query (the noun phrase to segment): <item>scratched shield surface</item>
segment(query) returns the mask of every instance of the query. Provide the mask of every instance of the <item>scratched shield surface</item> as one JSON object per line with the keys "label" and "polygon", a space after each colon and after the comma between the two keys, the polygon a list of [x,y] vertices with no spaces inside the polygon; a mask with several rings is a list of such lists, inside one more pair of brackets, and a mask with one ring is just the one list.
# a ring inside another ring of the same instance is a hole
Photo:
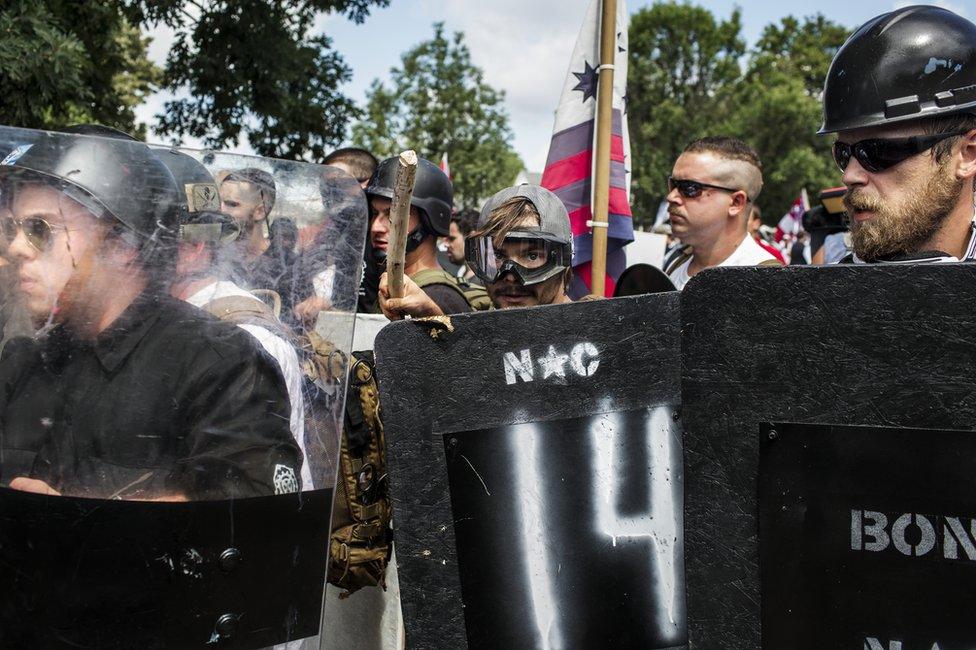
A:
{"label": "scratched shield surface", "polygon": [[671,407],[659,406],[633,411],[603,413],[567,420],[516,424],[484,430],[444,434],[467,635],[470,648],[593,647],[668,648],[683,644],[685,634],[682,551],[680,431]]}
{"label": "scratched shield surface", "polygon": [[681,423],[677,416],[678,376],[678,295],[672,293],[529,309],[516,309],[452,317],[450,330],[424,322],[396,323],[382,330],[376,342],[378,372],[386,422],[400,584],[408,643],[413,648],[471,648],[684,647],[687,642],[681,544]]}
{"label": "scratched shield surface", "polygon": [[[695,277],[682,292],[682,418],[685,428],[685,558],[690,639],[694,647],[766,648],[855,647],[876,650],[951,648],[973,628],[958,614],[973,611],[972,580],[943,580],[954,560],[933,561],[934,549],[922,557],[908,557],[891,544],[881,553],[869,549],[882,520],[871,512],[887,517],[887,536],[917,547],[924,535],[917,516],[956,518],[965,527],[973,513],[973,454],[954,437],[912,429],[972,430],[976,416],[973,365],[976,355],[976,264],[941,264],[777,269],[747,268],[711,269]],[[762,422],[883,427],[870,436],[838,428],[834,440],[771,442]],[[762,448],[778,459],[782,488],[759,490]],[[951,526],[958,547],[958,576],[968,575],[967,537]],[[798,633],[802,615],[809,615],[805,629],[848,633],[831,639]],[[767,523],[781,521],[764,547],[763,512]],[[862,540],[851,539],[861,517]],[[905,598],[898,606],[895,588],[897,584]],[[824,503],[844,504],[842,508],[824,510]],[[846,599],[858,606],[837,611]],[[940,473],[938,469],[952,465],[954,474]],[[904,588],[913,575],[918,588]]]}
{"label": "scratched shield surface", "polygon": [[976,632],[972,626],[973,585],[976,574],[976,495],[972,489],[973,463],[962,460],[976,458],[976,436],[973,431],[947,431],[928,429],[810,425],[776,423],[761,427],[759,490],[760,553],[762,584],[762,629],[764,647],[805,649],[863,647],[869,650],[913,649],[970,650],[976,646]]}

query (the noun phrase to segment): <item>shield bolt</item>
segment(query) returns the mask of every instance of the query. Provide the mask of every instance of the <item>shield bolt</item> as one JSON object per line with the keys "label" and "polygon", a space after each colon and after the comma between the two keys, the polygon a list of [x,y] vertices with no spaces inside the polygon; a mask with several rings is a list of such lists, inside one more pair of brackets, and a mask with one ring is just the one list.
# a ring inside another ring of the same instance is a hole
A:
{"label": "shield bolt", "polygon": [[242,558],[240,551],[235,548],[229,548],[224,550],[219,557],[219,564],[222,570],[226,572],[230,572],[236,569],[240,565]]}
{"label": "shield bolt", "polygon": [[237,632],[239,617],[234,614],[228,613],[219,617],[216,623],[215,628],[217,633],[221,638],[226,639],[230,638]]}

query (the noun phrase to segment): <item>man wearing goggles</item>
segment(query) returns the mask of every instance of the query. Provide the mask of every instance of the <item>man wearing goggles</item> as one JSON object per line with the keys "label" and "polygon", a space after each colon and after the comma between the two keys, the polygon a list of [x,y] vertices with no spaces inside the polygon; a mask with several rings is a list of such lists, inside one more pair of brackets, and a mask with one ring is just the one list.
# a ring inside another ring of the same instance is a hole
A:
{"label": "man wearing goggles", "polygon": [[844,200],[850,222],[854,262],[909,261],[913,262],[954,261],[976,258],[976,237],[974,233],[974,179],[976,175],[976,88],[976,25],[947,10],[932,6],[903,8],[874,18],[857,30],[837,53],[828,72],[823,95],[824,120],[820,134],[837,133],[832,153],[848,189]]}
{"label": "man wearing goggles", "polygon": [[571,302],[566,292],[572,276],[572,234],[566,207],[553,193],[539,186],[521,185],[500,191],[488,200],[481,211],[477,226],[465,242],[465,256],[468,266],[485,285],[495,308],[525,307]]}
{"label": "man wearing goggles", "polygon": [[668,181],[667,199],[672,232],[683,244],[665,262],[664,269],[679,290],[697,273],[707,268],[721,266],[776,265],[781,264],[748,234],[747,224],[753,203],[762,189],[761,164],[755,152],[745,142],[729,137],[708,137],[690,143],[676,161]]}
{"label": "man wearing goggles", "polygon": [[[572,233],[566,208],[555,194],[539,186],[521,185],[504,189],[491,197],[482,208],[475,228],[465,241],[465,260],[470,270],[482,281],[495,308],[527,307],[572,302],[566,293],[572,276]],[[402,301],[412,306],[412,316],[440,316],[444,312],[414,284],[405,279],[405,295]],[[391,298],[384,301],[384,312],[388,309]]]}

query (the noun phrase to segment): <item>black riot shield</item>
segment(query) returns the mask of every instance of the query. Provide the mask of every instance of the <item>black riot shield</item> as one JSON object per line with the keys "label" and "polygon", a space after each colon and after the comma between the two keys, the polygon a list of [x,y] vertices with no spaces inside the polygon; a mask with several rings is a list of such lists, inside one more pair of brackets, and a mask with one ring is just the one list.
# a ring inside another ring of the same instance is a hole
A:
{"label": "black riot shield", "polygon": [[379,333],[375,347],[385,421],[400,585],[408,644],[414,648],[586,648],[609,647],[674,648],[687,643],[681,546],[681,437],[678,416],[678,294],[674,293],[528,309],[517,309],[452,317],[450,329],[429,321],[392,324]]}
{"label": "black riot shield", "polygon": [[333,168],[260,158],[148,145],[104,127],[79,127],[59,133],[0,128],[0,648],[258,648],[319,635],[346,373],[367,217],[365,198],[356,181]]}
{"label": "black riot shield", "polygon": [[685,554],[690,642],[694,647],[768,648],[961,649],[976,645],[971,618],[976,562],[976,492],[973,488],[976,406],[973,375],[976,266],[965,264],[768,269],[715,269],[693,279],[682,294],[682,411],[685,423]]}

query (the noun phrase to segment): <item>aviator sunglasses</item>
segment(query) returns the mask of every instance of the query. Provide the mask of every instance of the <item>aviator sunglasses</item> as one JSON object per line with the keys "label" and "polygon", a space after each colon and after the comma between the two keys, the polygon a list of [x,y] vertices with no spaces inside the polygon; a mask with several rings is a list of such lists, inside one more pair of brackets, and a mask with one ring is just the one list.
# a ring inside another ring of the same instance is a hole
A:
{"label": "aviator sunglasses", "polygon": [[[668,175],[667,182],[669,192],[677,189],[680,195],[685,198],[697,198],[702,195],[704,189],[709,188],[718,190],[730,193],[734,193],[742,190],[719,186],[694,180],[678,179]],[[747,194],[747,201],[750,199]]]}
{"label": "aviator sunglasses", "polygon": [[10,217],[0,219],[0,229],[4,242],[8,246],[13,242],[17,235],[18,231],[23,231],[25,238],[29,245],[39,252],[43,252],[50,247],[54,229],[68,230],[65,226],[52,224],[39,217],[28,217],[20,220]]}
{"label": "aviator sunglasses", "polygon": [[928,150],[941,141],[964,134],[966,132],[916,136],[904,138],[884,138],[866,139],[854,143],[834,142],[832,150],[834,159],[841,171],[845,171],[852,157],[857,159],[859,163],[866,171],[874,173],[888,169],[902,162],[908,158]]}

